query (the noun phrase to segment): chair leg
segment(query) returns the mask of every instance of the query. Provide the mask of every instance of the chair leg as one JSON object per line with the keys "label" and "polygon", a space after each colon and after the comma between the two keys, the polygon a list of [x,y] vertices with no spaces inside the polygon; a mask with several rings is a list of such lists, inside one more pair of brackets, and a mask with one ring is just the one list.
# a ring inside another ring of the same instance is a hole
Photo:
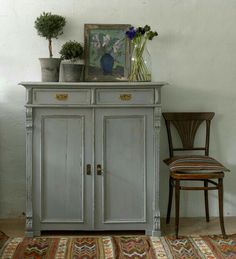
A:
{"label": "chair leg", "polygon": [[227,238],[227,236],[225,232],[224,221],[223,204],[223,180],[221,177],[218,182],[219,187],[218,192],[219,209],[220,223],[222,233],[223,237],[223,238]]}
{"label": "chair leg", "polygon": [[[205,205],[205,211],[206,217],[206,221],[209,222],[209,210],[208,195],[208,190],[204,190]],[[208,187],[208,181],[206,180],[204,180],[204,187]]]}
{"label": "chair leg", "polygon": [[179,221],[179,208],[180,192],[180,182],[179,180],[175,180],[175,231],[176,239],[178,239]]}
{"label": "chair leg", "polygon": [[169,193],[168,202],[167,215],[166,220],[166,224],[169,224],[170,222],[170,217],[172,204],[173,190],[173,181],[171,177],[169,179]]}

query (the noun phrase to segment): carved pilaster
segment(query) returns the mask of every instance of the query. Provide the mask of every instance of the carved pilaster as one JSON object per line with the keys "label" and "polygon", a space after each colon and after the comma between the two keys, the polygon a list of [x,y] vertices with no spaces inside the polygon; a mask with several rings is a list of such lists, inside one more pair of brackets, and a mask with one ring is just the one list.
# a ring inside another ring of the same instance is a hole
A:
{"label": "carved pilaster", "polygon": [[159,231],[160,229],[160,213],[158,216],[157,213],[154,217],[154,229],[155,231]]}
{"label": "carved pilaster", "polygon": [[161,124],[161,107],[155,107],[154,110],[154,130],[159,132],[158,133],[159,135]]}
{"label": "carved pilaster", "polygon": [[29,236],[31,232],[32,234],[33,220],[32,199],[32,155],[33,149],[32,151],[33,133],[33,109],[31,108],[26,108],[26,230],[27,236]]}
{"label": "carved pilaster", "polygon": [[154,110],[154,154],[155,168],[155,172],[154,179],[155,177],[154,186],[154,197],[153,216],[153,230],[152,234],[155,235],[160,235],[160,217],[159,198],[159,163],[160,141],[160,137],[161,117],[161,107],[155,107]]}
{"label": "carved pilaster", "polygon": [[31,232],[32,230],[32,226],[33,228],[32,223],[33,223],[32,216],[31,217],[27,216],[26,219],[26,230],[27,232]]}

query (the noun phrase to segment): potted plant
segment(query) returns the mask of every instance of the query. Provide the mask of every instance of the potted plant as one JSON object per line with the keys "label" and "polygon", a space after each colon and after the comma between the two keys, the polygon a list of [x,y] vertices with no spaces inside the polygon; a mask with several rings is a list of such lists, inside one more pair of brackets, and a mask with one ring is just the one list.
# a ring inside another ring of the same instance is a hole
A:
{"label": "potted plant", "polygon": [[61,59],[59,58],[53,58],[52,47],[52,39],[55,38],[57,39],[59,35],[63,34],[63,27],[65,26],[66,22],[65,18],[59,15],[52,14],[49,12],[43,12],[35,21],[35,27],[39,35],[46,38],[48,41],[49,54],[49,58],[39,58],[41,65],[42,77],[42,81],[51,82],[55,82],[59,81],[59,72]]}
{"label": "potted plant", "polygon": [[63,63],[64,81],[68,82],[72,82],[83,81],[83,75],[84,65],[82,61],[83,53],[83,46],[79,43],[76,41],[69,41],[64,44],[63,45],[60,51],[61,57],[62,59],[68,61]]}

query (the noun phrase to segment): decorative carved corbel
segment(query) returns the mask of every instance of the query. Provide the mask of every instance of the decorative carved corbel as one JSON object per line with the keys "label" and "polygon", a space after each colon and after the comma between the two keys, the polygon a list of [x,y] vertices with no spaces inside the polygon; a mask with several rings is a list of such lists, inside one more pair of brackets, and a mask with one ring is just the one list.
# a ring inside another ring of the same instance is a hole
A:
{"label": "decorative carved corbel", "polygon": [[32,131],[33,125],[33,109],[31,108],[26,108],[26,128],[27,132],[30,131]]}
{"label": "decorative carved corbel", "polygon": [[30,88],[26,90],[26,104],[32,104],[32,89]]}

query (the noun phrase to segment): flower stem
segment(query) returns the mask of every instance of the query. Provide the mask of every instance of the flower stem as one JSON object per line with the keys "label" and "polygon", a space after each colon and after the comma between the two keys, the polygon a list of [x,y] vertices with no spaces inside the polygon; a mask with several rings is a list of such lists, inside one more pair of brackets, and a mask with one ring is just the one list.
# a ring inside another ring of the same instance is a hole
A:
{"label": "flower stem", "polygon": [[137,37],[133,42],[134,43],[133,52],[131,63],[131,71],[129,76],[129,80],[132,81],[151,81],[151,75],[150,73],[143,57],[144,50],[146,45],[147,40],[146,36],[145,38],[141,37]]}

